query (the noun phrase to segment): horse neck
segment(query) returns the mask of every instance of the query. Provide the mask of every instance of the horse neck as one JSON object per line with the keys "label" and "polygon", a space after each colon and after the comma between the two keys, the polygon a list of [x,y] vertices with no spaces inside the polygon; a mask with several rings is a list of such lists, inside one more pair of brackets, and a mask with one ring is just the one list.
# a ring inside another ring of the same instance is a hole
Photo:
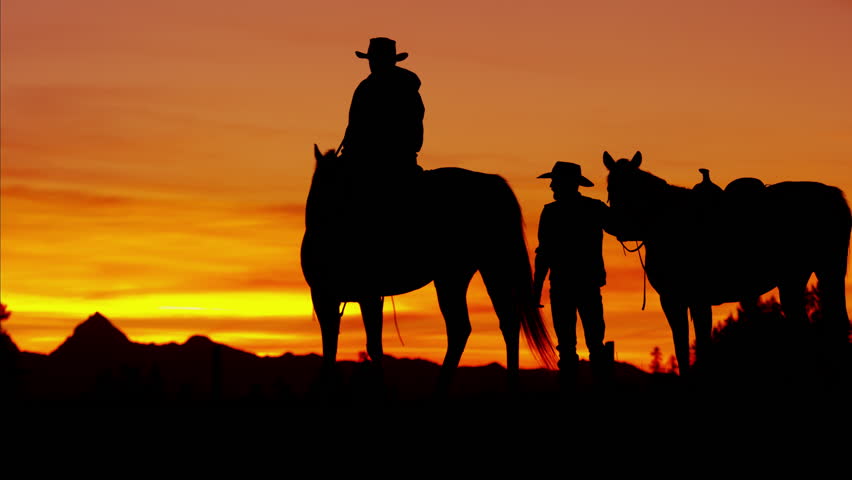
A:
{"label": "horse neck", "polygon": [[340,187],[334,184],[330,177],[329,172],[323,172],[317,169],[314,173],[306,202],[305,215],[306,229],[320,229],[329,224],[335,221],[337,210],[338,212],[341,201]]}
{"label": "horse neck", "polygon": [[692,201],[694,192],[692,190],[682,187],[666,184],[661,187],[657,196],[659,204],[663,211],[667,211],[680,210],[688,206]]}
{"label": "horse neck", "polygon": [[668,238],[674,232],[681,232],[690,230],[690,222],[693,217],[692,209],[694,196],[694,192],[690,189],[669,184],[661,180],[650,193],[650,206],[648,216],[648,220],[650,228],[649,239],[652,243],[658,238]]}

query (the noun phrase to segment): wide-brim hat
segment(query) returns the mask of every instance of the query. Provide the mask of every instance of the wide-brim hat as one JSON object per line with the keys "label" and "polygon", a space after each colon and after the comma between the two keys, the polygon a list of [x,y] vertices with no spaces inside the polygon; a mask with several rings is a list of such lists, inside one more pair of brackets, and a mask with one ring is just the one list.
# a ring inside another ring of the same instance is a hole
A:
{"label": "wide-brim hat", "polygon": [[367,59],[389,60],[394,62],[398,62],[404,60],[408,57],[408,53],[396,53],[396,43],[394,40],[384,37],[371,38],[366,54],[357,50],[355,53],[358,58]]}
{"label": "wide-brim hat", "polygon": [[551,171],[538,176],[537,178],[557,178],[561,180],[572,181],[576,181],[580,186],[593,187],[594,183],[582,175],[580,165],[574,163],[568,162],[557,161]]}

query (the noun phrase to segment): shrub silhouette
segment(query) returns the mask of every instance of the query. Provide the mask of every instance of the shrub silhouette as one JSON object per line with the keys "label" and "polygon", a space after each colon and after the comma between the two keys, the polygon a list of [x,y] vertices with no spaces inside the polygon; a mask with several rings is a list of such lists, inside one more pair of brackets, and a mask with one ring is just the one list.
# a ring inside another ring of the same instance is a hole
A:
{"label": "shrub silhouette", "polygon": [[850,344],[831,343],[827,319],[822,315],[818,289],[809,289],[806,294],[808,318],[806,322],[786,318],[778,301],[773,297],[749,307],[741,304],[735,314],[713,329],[709,362],[702,366],[705,380],[717,391],[734,390],[741,393],[809,393],[840,390],[849,393],[852,376]]}

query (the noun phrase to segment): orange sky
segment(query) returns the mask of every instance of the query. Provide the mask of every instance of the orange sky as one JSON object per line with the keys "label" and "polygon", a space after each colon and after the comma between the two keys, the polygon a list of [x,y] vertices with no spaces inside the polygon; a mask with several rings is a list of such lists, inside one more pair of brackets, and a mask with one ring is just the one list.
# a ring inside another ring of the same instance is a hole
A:
{"label": "orange sky", "polygon": [[[4,0],[1,7],[0,202],[0,300],[15,312],[6,326],[21,349],[51,352],[87,316],[99,310],[136,341],[163,343],[199,334],[260,354],[320,352],[320,340],[297,259],[315,142],[324,150],[339,145],[353,89],[369,70],[355,55],[374,36],[391,36],[410,57],[402,64],[420,75],[426,111],[423,167],[458,166],[505,176],[523,205],[532,250],[541,207],[551,199],[546,181],[534,178],[558,160],[576,161],[596,184],[582,193],[605,200],[604,149],[618,158],[642,150],[645,168],[675,184],[690,186],[701,180],[697,170],[706,166],[721,186],[739,176],[758,176],[768,183],[792,179],[822,181],[852,192],[852,28],[852,3],[846,0],[756,1],[496,1],[370,2],[324,1],[303,2],[193,0],[132,2],[35,0]],[[605,246],[609,285],[603,289],[609,340],[615,341],[618,358],[646,369],[654,345],[672,354],[670,333],[652,289],[644,312],[639,262],[608,237]],[[386,352],[399,357],[442,358],[446,339],[431,285],[423,290],[394,298],[401,342],[387,301]],[[462,364],[503,363],[504,350],[494,314],[478,277],[470,291],[473,331]],[[343,324],[341,358],[355,358],[365,342],[356,306],[349,306]],[[721,321],[735,306],[716,307],[715,318]],[[523,351],[522,366],[535,367],[531,354]]]}

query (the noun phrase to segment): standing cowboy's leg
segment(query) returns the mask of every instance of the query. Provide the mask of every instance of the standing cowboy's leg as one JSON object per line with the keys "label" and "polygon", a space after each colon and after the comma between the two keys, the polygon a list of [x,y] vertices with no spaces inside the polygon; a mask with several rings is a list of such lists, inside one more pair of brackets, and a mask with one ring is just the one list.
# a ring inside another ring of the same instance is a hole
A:
{"label": "standing cowboy's leg", "polygon": [[576,385],[577,371],[579,358],[576,351],[577,345],[576,327],[577,321],[577,308],[574,293],[566,289],[551,288],[550,293],[551,310],[554,328],[557,339],[557,344],[556,348],[559,354],[558,362],[560,383],[562,388],[572,388]]}
{"label": "standing cowboy's leg", "polygon": [[604,347],[605,327],[603,312],[602,298],[599,289],[595,288],[584,291],[578,300],[578,309],[584,330],[585,341],[590,353],[590,361],[593,355],[602,351]]}
{"label": "standing cowboy's leg", "polygon": [[602,299],[599,288],[591,288],[583,291],[578,301],[578,309],[583,326],[586,345],[590,353],[590,360],[596,380],[600,382],[605,382],[609,380],[613,362],[610,352],[604,346],[605,328]]}

